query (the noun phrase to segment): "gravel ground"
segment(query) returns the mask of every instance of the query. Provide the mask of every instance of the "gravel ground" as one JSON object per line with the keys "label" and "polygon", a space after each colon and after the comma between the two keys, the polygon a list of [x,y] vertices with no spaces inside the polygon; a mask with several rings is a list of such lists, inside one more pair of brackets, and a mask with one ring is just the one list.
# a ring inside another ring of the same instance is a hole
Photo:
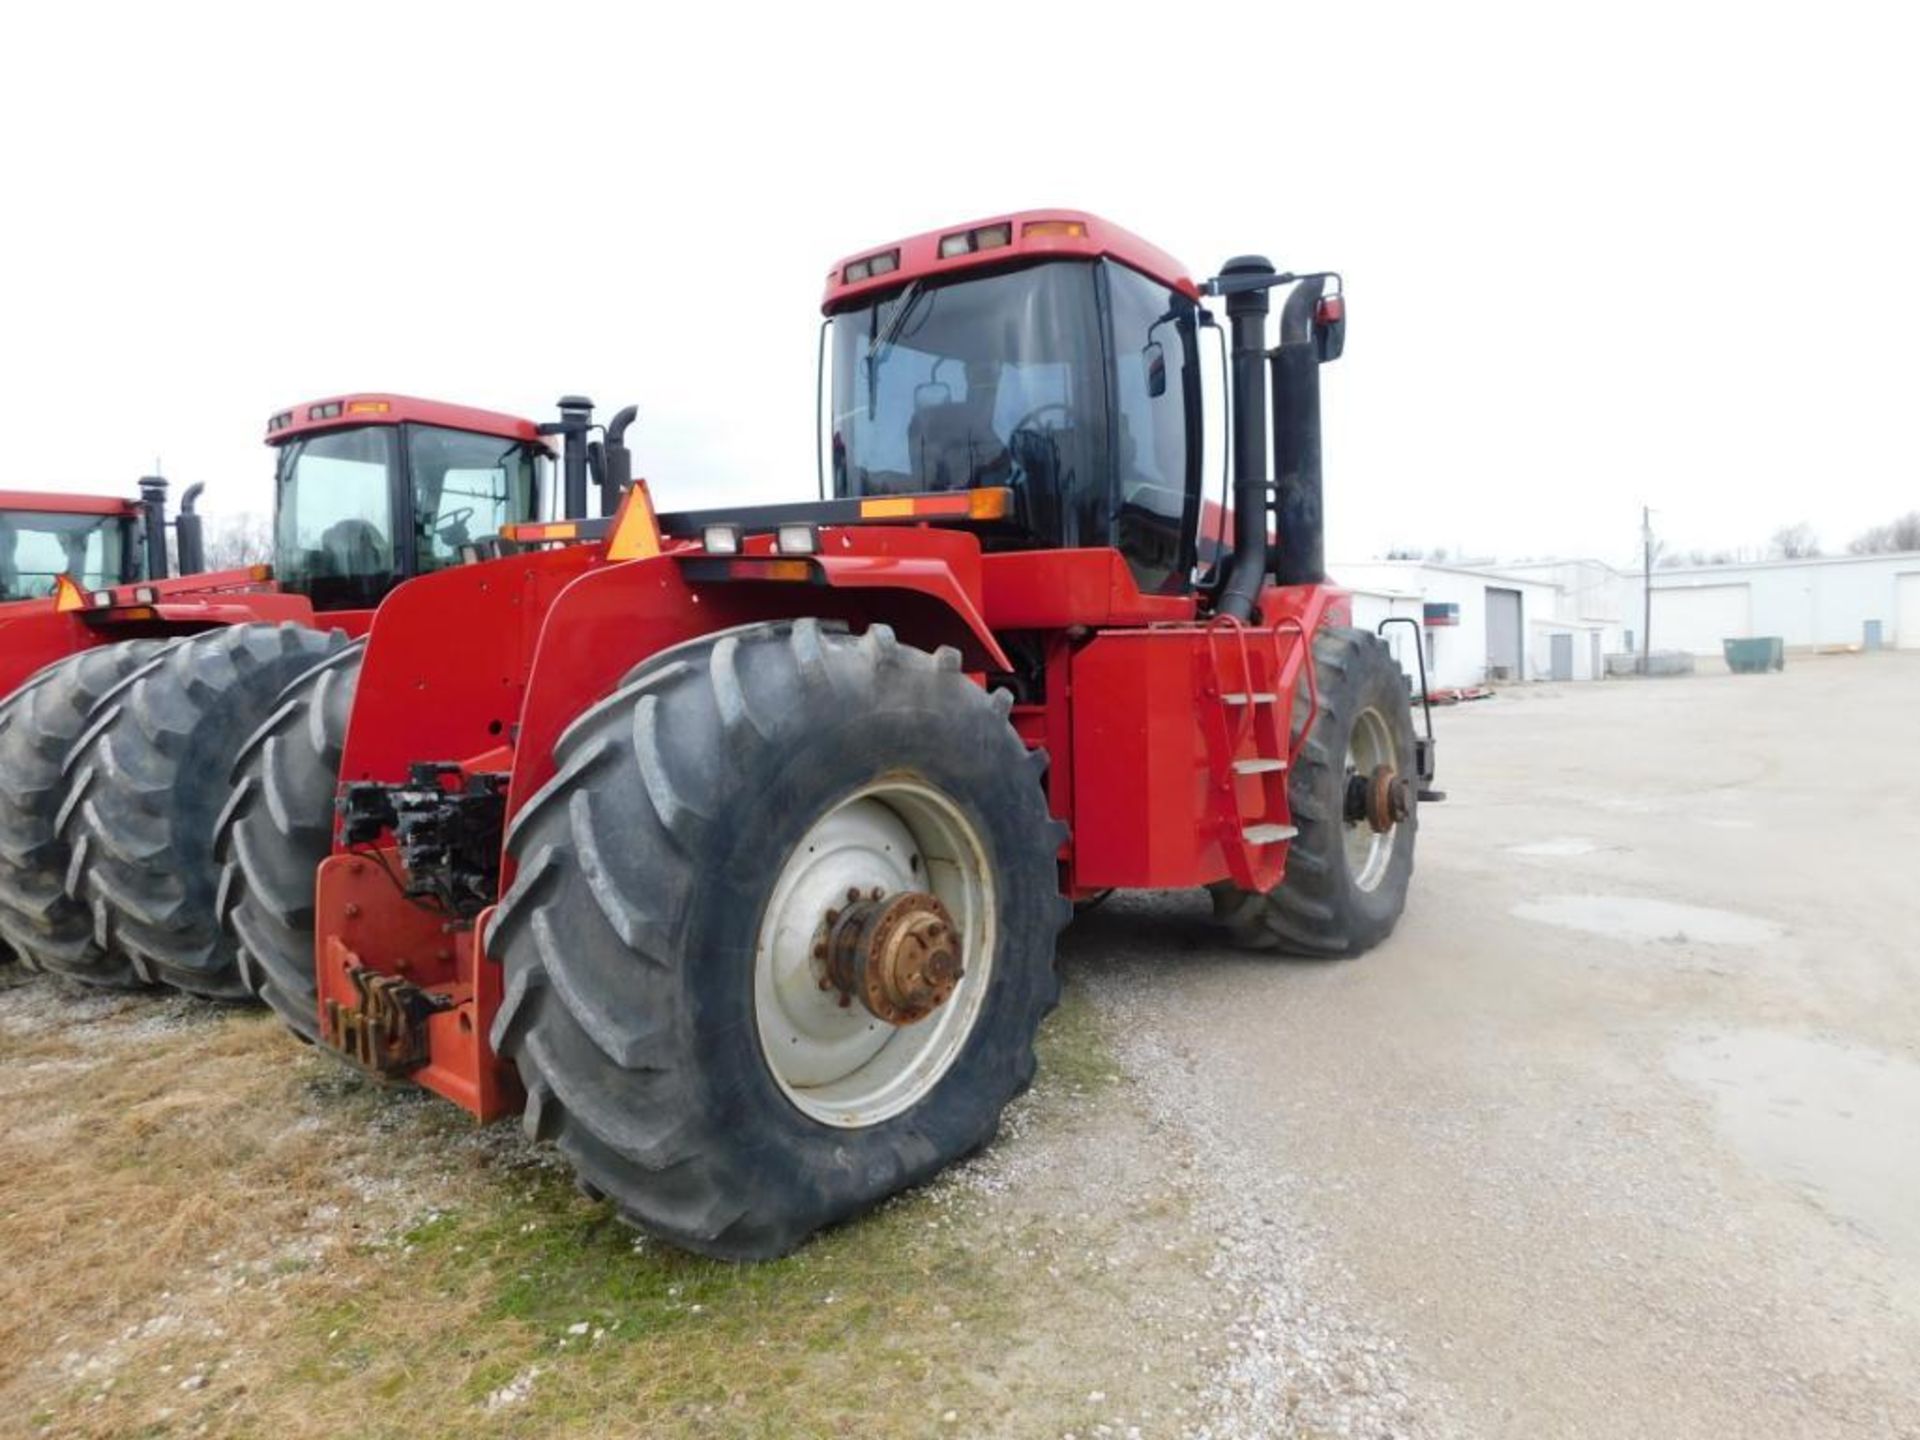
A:
{"label": "gravel ground", "polygon": [[1913,862],[1920,850],[1920,772],[1910,762],[1920,655],[1796,659],[1782,675],[1530,688],[1436,716],[1448,803],[1424,811],[1415,895],[1393,940],[1360,962],[1317,964],[1233,956],[1206,937],[1203,904],[1188,896],[1121,896],[1077,926],[1069,951],[1150,1111],[1192,1147],[1202,1181],[1194,1212],[1220,1239],[1212,1274],[1233,1301],[1228,1350],[1207,1378],[1201,1435],[1767,1436],[1920,1435],[1920,1020],[1914,976]]}
{"label": "gravel ground", "polygon": [[[1909,763],[1920,656],[1796,660],[1783,675],[1528,688],[1437,715],[1448,803],[1424,811],[1415,893],[1397,935],[1360,962],[1310,963],[1241,955],[1220,945],[1200,896],[1123,894],[1076,922],[1061,953],[1072,1002],[1052,1031],[1040,1086],[1012,1110],[1000,1142],[903,1205],[928,1226],[962,1229],[988,1269],[1028,1274],[1048,1321],[970,1340],[952,1357],[965,1384],[898,1433],[1109,1440],[1487,1436],[1920,1436],[1920,1003],[1911,980],[1920,776]],[[120,1321],[97,1354],[61,1333],[15,1341],[17,1393],[97,1419],[43,1422],[36,1433],[116,1434],[105,1389],[163,1366],[203,1331],[222,1366],[164,1374],[151,1433],[253,1433],[237,1406],[279,1399],[299,1380],[274,1358],[300,1306],[356,1253],[340,1224],[400,1233],[454,1194],[482,1207],[552,1161],[510,1127],[466,1131],[421,1097],[370,1100],[338,1069],[288,1049],[291,1071],[260,1068],[278,1049],[269,1022],[185,1000],[105,995],[32,980],[0,991],[0,1102],[62,1086],[74,1103],[57,1112],[22,1104],[0,1150],[31,1167],[120,1125],[139,1162],[115,1183],[206,1188],[209,1261],[165,1275],[165,1291],[84,1298]],[[209,1152],[198,1107],[139,1077],[174,1054],[261,1089],[260,1136]],[[505,1434],[556,1378],[554,1358],[504,1376],[475,1413]],[[288,1211],[269,1172],[225,1173],[278,1146],[305,1150],[316,1204]],[[112,1246],[117,1222],[75,1193],[61,1244]],[[699,1412],[697,1434],[779,1433],[772,1409],[708,1428]],[[225,1192],[257,1184],[258,1209],[229,1215]]]}

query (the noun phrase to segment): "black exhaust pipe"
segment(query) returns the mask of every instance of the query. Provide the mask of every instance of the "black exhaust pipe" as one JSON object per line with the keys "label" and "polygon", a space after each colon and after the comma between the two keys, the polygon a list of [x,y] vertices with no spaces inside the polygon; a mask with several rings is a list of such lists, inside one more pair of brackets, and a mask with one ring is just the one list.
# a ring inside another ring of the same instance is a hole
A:
{"label": "black exhaust pipe", "polygon": [[541,425],[539,429],[542,435],[559,434],[562,438],[563,518],[574,519],[587,518],[587,499],[589,464],[588,441],[593,405],[591,400],[582,396],[571,395],[561,397],[557,404],[561,417],[559,421]]}
{"label": "black exhaust pipe", "polygon": [[146,560],[146,579],[163,579],[168,577],[168,552],[166,534],[166,498],[169,483],[163,476],[144,476],[138,482],[144,525],[144,537]]}
{"label": "black exhaust pipe", "polygon": [[1279,585],[1319,584],[1325,581],[1322,455],[1319,370],[1324,346],[1316,324],[1327,276],[1309,276],[1294,286],[1281,311],[1279,347],[1272,353],[1272,395],[1275,451],[1277,543],[1272,572]]}
{"label": "black exhaust pipe", "polygon": [[[1275,275],[1274,267],[1262,256],[1240,256],[1228,261],[1220,270],[1230,328],[1231,360],[1234,539],[1228,575],[1217,606],[1219,612],[1244,621],[1253,619],[1267,570],[1268,488],[1269,481],[1266,376],[1266,319],[1269,309],[1267,287],[1259,282]],[[1243,289],[1233,286],[1233,277],[1252,282]]]}
{"label": "black exhaust pipe", "polygon": [[630,405],[617,412],[607,426],[604,445],[601,478],[601,514],[608,517],[614,514],[632,480],[632,455],[624,440],[626,431],[637,418],[637,406]]}
{"label": "black exhaust pipe", "polygon": [[179,573],[184,576],[201,573],[205,571],[204,520],[195,510],[196,501],[204,488],[204,482],[195,482],[181,496],[178,517],[174,523],[176,555]]}

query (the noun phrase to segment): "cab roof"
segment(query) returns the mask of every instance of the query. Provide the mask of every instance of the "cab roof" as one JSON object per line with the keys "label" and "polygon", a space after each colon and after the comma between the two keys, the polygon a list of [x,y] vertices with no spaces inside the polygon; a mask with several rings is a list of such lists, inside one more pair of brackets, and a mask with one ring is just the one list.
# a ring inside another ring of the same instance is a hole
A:
{"label": "cab roof", "polygon": [[420,423],[520,440],[543,443],[534,422],[523,418],[482,409],[384,392],[357,392],[298,404],[269,417],[265,441],[274,446],[300,435],[327,430],[375,424]]}
{"label": "cab roof", "polygon": [[1045,209],[1007,213],[927,232],[844,256],[828,273],[822,308],[828,314],[862,297],[895,289],[907,282],[1032,259],[1107,257],[1118,261],[1196,300],[1200,292],[1184,266],[1165,251],[1120,226],[1081,210]]}
{"label": "cab roof", "polygon": [[0,511],[69,514],[134,516],[139,512],[138,501],[116,496],[8,490],[0,490]]}

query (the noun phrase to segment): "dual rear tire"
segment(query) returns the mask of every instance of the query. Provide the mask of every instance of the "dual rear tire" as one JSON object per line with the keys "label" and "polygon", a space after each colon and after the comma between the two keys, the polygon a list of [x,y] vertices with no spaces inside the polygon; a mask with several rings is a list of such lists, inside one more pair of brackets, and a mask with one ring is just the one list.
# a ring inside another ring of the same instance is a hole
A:
{"label": "dual rear tire", "polygon": [[138,985],[138,979],[97,940],[93,913],[66,888],[73,858],[59,823],[66,791],[64,763],[70,750],[86,729],[89,716],[165,648],[166,641],[128,641],[91,648],[46,666],[0,704],[0,791],[0,936],[25,966],[93,983],[117,986]]}
{"label": "dual rear tire", "polygon": [[222,930],[213,845],[218,819],[231,794],[233,765],[249,736],[268,718],[289,682],[347,645],[345,635],[292,624],[255,623],[213,630],[172,643],[95,704],[65,760],[65,792],[57,817],[58,843],[65,850],[65,891],[90,921],[91,943],[84,966],[65,965],[66,973],[109,985],[168,984],[189,993],[217,999],[247,998],[234,941]]}

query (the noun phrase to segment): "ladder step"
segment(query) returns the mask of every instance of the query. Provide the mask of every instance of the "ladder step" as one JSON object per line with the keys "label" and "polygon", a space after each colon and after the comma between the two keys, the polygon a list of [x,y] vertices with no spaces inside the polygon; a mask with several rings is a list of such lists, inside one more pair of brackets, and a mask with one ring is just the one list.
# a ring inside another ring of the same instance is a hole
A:
{"label": "ladder step", "polygon": [[1242,833],[1245,841],[1252,845],[1261,846],[1291,840],[1299,834],[1296,826],[1277,824],[1256,824],[1244,828]]}
{"label": "ladder step", "polygon": [[1237,760],[1232,763],[1235,774],[1246,775],[1278,772],[1287,769],[1287,761],[1283,759],[1260,757]]}
{"label": "ladder step", "polygon": [[1269,692],[1230,692],[1222,694],[1220,698],[1222,703],[1229,706],[1260,705],[1275,704],[1278,698],[1276,694]]}

